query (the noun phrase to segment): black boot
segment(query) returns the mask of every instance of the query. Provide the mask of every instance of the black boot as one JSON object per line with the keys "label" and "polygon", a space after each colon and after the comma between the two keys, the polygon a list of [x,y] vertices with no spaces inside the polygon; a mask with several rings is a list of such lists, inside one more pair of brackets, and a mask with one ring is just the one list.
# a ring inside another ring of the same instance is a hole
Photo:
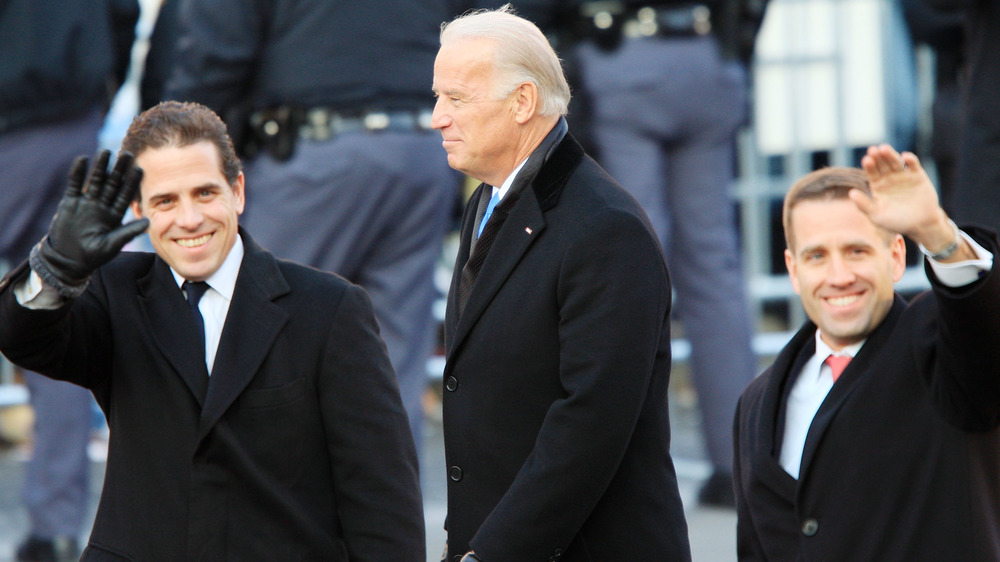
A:
{"label": "black boot", "polygon": [[45,539],[30,535],[18,548],[16,552],[16,561],[21,562],[75,562],[79,560],[80,554],[76,540],[68,537],[58,537],[51,539]]}

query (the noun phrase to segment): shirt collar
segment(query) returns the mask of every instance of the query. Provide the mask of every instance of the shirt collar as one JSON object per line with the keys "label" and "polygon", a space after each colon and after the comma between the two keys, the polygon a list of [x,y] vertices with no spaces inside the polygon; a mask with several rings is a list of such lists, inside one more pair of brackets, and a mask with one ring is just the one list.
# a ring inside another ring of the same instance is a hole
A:
{"label": "shirt collar", "polygon": [[524,166],[528,159],[528,158],[522,160],[509,176],[508,176],[500,187],[492,186],[492,194],[500,193],[498,198],[502,200],[509,190],[513,183],[517,175]]}
{"label": "shirt collar", "polygon": [[560,117],[558,121],[535,150],[528,157],[521,161],[515,169],[508,176],[500,187],[492,186],[492,191],[491,195],[499,193],[499,199],[502,200],[506,195],[513,184],[519,173],[528,161],[532,158],[543,157],[543,162],[548,160],[552,153],[568,132],[568,127],[565,117]]}
{"label": "shirt collar", "polygon": [[[241,236],[238,233],[233,247],[218,270],[205,280],[210,286],[214,290],[227,299],[231,301],[235,288],[235,284],[239,273],[239,269],[244,255],[244,247]],[[186,280],[171,267],[171,272],[179,289]]]}
{"label": "shirt collar", "polygon": [[847,346],[838,351],[834,351],[824,342],[820,336],[820,332],[817,328],[815,335],[816,356],[822,362],[830,355],[847,356],[853,358],[864,344],[866,340]]}

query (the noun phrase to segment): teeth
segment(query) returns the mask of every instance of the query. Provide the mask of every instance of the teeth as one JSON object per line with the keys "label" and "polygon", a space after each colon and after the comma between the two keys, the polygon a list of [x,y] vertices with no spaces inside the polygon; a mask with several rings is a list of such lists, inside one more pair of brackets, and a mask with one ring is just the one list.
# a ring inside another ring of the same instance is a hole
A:
{"label": "teeth", "polygon": [[836,307],[845,306],[857,301],[861,297],[858,295],[849,295],[851,296],[835,297],[826,299],[830,304]]}
{"label": "teeth", "polygon": [[198,238],[190,239],[177,239],[177,243],[182,246],[189,248],[199,246],[208,242],[211,237],[211,234],[207,234]]}

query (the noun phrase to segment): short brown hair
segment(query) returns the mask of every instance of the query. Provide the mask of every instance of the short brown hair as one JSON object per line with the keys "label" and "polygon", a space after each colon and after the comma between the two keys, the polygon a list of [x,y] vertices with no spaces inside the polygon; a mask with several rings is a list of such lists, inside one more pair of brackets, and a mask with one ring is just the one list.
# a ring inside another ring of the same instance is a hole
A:
{"label": "short brown hair", "polygon": [[871,192],[865,173],[861,169],[846,167],[826,167],[812,172],[799,179],[790,189],[784,199],[782,223],[785,235],[786,245],[790,250],[793,244],[791,226],[791,217],[793,208],[800,202],[812,200],[825,200],[848,199],[848,194],[852,189],[857,189],[870,196]]}
{"label": "short brown hair", "polygon": [[228,134],[226,125],[215,112],[203,105],[189,102],[165,101],[139,114],[131,123],[122,142],[121,149],[137,156],[147,149],[168,146],[184,147],[203,141],[208,141],[216,145],[221,161],[221,170],[229,185],[234,185],[241,171],[241,163],[235,152],[232,141]]}

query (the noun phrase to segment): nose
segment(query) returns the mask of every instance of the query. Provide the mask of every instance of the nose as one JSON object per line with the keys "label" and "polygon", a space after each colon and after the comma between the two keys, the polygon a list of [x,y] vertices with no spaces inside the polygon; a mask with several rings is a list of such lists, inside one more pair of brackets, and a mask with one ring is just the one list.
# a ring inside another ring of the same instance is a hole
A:
{"label": "nose", "polygon": [[443,105],[443,101],[442,97],[438,97],[435,103],[434,108],[432,113],[431,126],[434,130],[439,130],[449,125],[450,123],[450,119],[447,115]]}
{"label": "nose", "polygon": [[195,203],[190,201],[183,201],[179,203],[177,215],[175,217],[175,223],[184,229],[193,230],[197,229],[203,221],[204,217],[200,210],[199,206]]}
{"label": "nose", "polygon": [[828,283],[835,286],[846,286],[854,283],[856,277],[848,261],[842,256],[834,254],[830,260],[827,278]]}

